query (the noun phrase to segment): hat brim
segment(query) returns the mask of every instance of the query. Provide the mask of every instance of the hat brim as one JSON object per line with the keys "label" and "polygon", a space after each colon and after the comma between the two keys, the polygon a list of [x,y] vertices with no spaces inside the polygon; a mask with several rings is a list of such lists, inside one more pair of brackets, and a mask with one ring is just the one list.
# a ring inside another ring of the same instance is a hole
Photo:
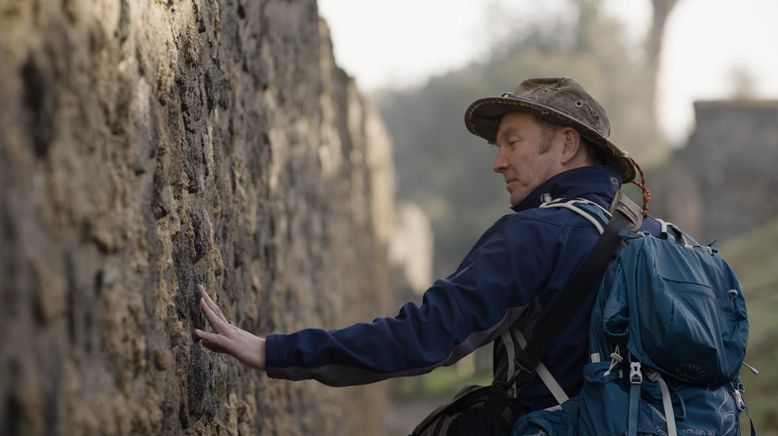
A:
{"label": "hat brim", "polygon": [[468,130],[475,135],[485,139],[490,143],[495,143],[498,128],[503,116],[508,113],[515,112],[523,112],[530,113],[555,124],[574,128],[585,138],[605,151],[605,164],[621,171],[623,184],[633,181],[636,175],[634,165],[625,152],[614,144],[600,132],[566,113],[534,101],[518,97],[487,97],[475,101],[468,108],[465,114],[465,123]]}

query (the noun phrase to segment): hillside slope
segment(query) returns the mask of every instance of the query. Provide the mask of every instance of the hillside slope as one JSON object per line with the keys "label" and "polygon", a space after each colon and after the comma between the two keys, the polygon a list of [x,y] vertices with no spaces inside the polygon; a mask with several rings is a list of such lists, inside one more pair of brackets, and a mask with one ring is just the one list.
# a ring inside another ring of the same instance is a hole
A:
{"label": "hillside slope", "polygon": [[721,252],[737,272],[747,300],[750,323],[750,331],[749,344],[746,361],[760,370],[760,374],[756,376],[743,367],[741,372],[746,389],[745,398],[750,408],[760,434],[778,434],[778,250],[778,219],[770,223],[751,232],[721,247]]}

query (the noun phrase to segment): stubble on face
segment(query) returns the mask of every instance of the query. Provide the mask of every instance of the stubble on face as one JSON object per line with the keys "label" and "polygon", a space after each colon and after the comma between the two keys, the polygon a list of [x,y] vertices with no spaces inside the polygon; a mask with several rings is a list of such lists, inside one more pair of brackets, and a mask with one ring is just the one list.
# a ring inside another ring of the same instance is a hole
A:
{"label": "stubble on face", "polygon": [[551,154],[559,127],[544,121],[531,114],[525,113],[512,113],[505,116],[501,122],[496,143],[499,151],[494,164],[494,171],[503,175],[510,198],[511,205],[516,206],[533,190],[551,176],[555,166],[555,156]]}

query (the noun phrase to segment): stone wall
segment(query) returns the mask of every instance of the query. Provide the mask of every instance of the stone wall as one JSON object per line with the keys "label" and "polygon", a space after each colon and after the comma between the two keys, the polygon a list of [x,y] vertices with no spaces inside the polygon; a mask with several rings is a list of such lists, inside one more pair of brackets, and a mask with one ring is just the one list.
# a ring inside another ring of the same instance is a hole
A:
{"label": "stone wall", "polygon": [[778,101],[752,100],[695,102],[696,125],[686,147],[676,151],[661,168],[651,171],[648,178],[649,186],[655,194],[651,204],[653,213],[667,218],[686,228],[706,244],[712,239],[722,241],[743,234],[778,217],[778,204],[773,200],[778,182],[778,172],[775,167],[778,160]]}
{"label": "stone wall", "polygon": [[193,342],[192,329],[206,324],[198,308],[197,284],[203,283],[219,301],[228,318],[258,334],[311,326],[338,327],[382,313],[389,293],[386,248],[393,212],[391,149],[381,124],[347,75],[334,64],[327,30],[311,0],[107,0],[2,0],[0,8],[0,272],[0,435],[160,434],[378,434],[382,424],[383,386],[332,389],[315,383],[271,380]]}

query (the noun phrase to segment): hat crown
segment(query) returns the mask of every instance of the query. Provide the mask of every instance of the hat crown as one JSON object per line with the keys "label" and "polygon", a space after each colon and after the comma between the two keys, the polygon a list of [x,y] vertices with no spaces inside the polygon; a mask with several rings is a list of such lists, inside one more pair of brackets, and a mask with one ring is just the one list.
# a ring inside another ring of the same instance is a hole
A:
{"label": "hat crown", "polygon": [[566,78],[535,78],[522,81],[514,92],[513,97],[527,99],[565,114],[581,123],[585,124],[606,138],[610,136],[610,123],[606,110],[590,95],[584,89],[579,83],[572,79]]}
{"label": "hat crown", "polygon": [[633,162],[626,153],[610,141],[610,123],[606,110],[573,79],[556,77],[554,78],[535,78],[522,81],[513,93],[506,93],[499,97],[486,97],[474,101],[465,112],[465,125],[470,132],[494,144],[503,115],[512,112],[524,112],[533,114],[554,124],[576,129],[582,137],[605,152],[604,163],[622,172],[624,183],[634,180],[636,172]]}

